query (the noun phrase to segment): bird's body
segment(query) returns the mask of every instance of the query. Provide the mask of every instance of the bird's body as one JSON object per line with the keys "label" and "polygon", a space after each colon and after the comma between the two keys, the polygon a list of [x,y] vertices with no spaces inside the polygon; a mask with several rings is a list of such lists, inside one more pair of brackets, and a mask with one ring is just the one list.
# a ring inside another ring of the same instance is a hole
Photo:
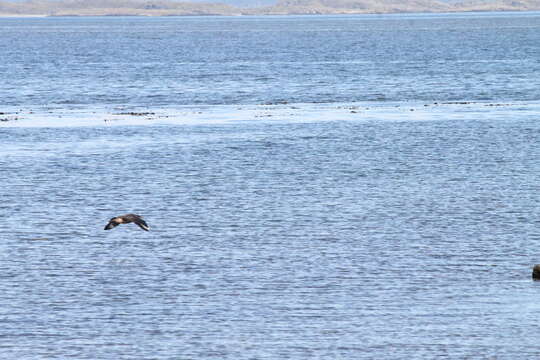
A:
{"label": "bird's body", "polygon": [[145,222],[141,216],[134,214],[127,214],[119,216],[110,219],[109,223],[105,226],[104,230],[109,230],[121,224],[133,223],[137,224],[140,228],[146,231],[149,231],[149,227],[146,222]]}

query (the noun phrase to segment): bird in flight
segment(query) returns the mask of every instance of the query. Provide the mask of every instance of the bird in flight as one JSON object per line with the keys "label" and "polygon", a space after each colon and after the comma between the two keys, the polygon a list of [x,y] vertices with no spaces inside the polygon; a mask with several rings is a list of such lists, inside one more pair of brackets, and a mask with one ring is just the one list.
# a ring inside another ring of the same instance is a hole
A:
{"label": "bird in flight", "polygon": [[149,227],[146,222],[145,222],[141,216],[134,214],[127,214],[119,216],[110,219],[107,225],[105,226],[104,230],[109,230],[121,224],[134,223],[140,227],[142,229],[146,231],[149,231]]}

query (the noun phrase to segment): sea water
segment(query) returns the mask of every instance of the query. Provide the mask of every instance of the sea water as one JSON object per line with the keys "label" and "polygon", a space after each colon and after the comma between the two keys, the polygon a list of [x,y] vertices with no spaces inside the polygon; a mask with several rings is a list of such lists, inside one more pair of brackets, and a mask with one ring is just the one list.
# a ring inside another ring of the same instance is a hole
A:
{"label": "sea water", "polygon": [[[77,18],[0,18],[0,358],[11,359],[314,359],[539,358],[537,337],[540,286],[529,279],[532,265],[540,262],[540,13],[487,13],[479,14],[255,17]],[[151,229],[148,233],[131,224],[103,231],[110,217],[129,212],[143,215]]]}

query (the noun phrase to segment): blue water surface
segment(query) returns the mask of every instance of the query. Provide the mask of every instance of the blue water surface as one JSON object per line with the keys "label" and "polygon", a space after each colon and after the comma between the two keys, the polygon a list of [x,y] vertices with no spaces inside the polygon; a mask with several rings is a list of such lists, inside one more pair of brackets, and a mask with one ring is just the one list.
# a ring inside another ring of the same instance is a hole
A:
{"label": "blue water surface", "polygon": [[[0,216],[0,359],[537,359],[540,355],[537,338],[540,286],[529,278],[532,265],[540,261],[540,115],[538,104],[540,97],[540,14],[507,14],[402,15],[283,17],[79,18],[0,19]],[[131,224],[103,231],[110,217],[129,212],[141,214],[151,227],[148,233]],[[77,113],[90,117],[104,108],[124,115],[79,127],[72,122]],[[165,123],[166,116],[182,118],[181,107],[186,106],[199,117]],[[123,124],[129,116],[142,119],[138,126]],[[33,116],[47,115],[36,127]],[[240,112],[252,106],[254,116]]]}
{"label": "blue water surface", "polygon": [[212,104],[251,104],[285,102],[302,103],[322,103],[368,101],[536,100],[540,97],[540,15],[536,13],[498,14],[326,16],[253,17],[77,18],[0,19],[0,72],[2,76],[1,103],[6,105],[111,104],[142,106]]}

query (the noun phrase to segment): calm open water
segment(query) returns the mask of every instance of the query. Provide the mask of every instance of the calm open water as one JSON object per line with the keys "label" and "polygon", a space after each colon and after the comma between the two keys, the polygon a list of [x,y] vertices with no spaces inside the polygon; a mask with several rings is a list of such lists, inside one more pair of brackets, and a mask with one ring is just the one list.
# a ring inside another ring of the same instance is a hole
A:
{"label": "calm open water", "polygon": [[[540,356],[537,338],[540,285],[530,280],[531,267],[540,260],[540,13],[509,14],[200,18],[80,18],[0,19],[0,270],[0,359],[409,359],[462,358],[535,359]],[[104,232],[108,218],[127,212],[142,214],[152,229],[145,233],[131,223]]]}

